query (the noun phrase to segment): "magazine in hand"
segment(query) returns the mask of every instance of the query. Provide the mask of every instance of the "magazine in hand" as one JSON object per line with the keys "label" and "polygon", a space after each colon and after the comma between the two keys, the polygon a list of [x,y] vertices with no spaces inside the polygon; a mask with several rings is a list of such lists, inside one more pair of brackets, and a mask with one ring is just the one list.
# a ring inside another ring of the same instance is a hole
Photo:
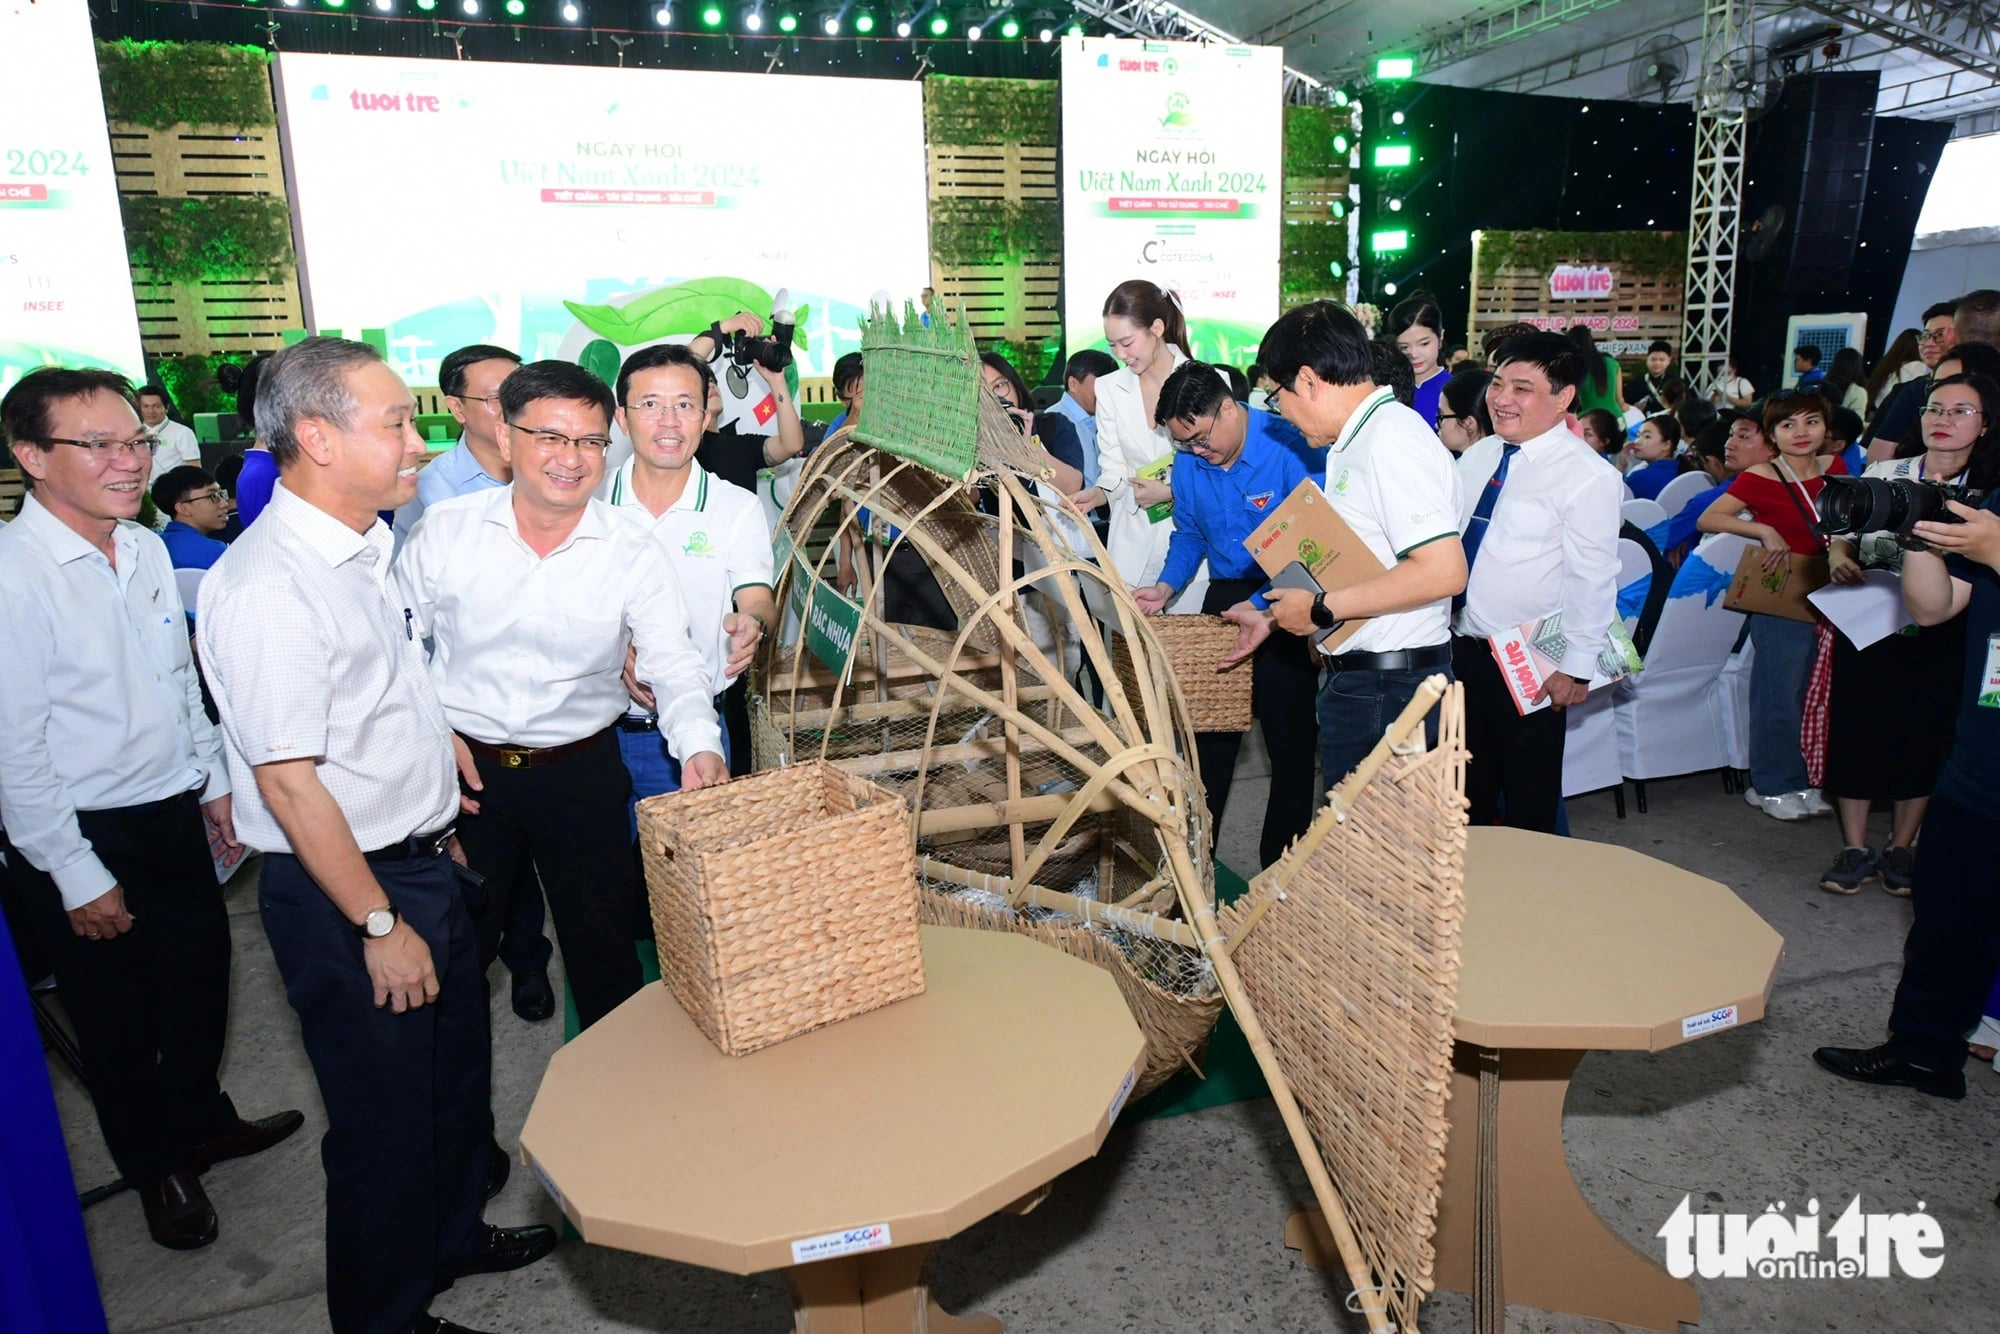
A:
{"label": "magazine in hand", "polygon": [[[1525,715],[1550,706],[1547,696],[1535,701],[1549,675],[1557,671],[1570,646],[1563,628],[1563,614],[1559,611],[1515,627],[1512,631],[1489,637],[1489,643],[1519,714]],[[1608,627],[1606,643],[1600,652],[1587,686],[1591,691],[1626,676],[1639,674],[1644,667],[1624,621],[1615,618]]]}

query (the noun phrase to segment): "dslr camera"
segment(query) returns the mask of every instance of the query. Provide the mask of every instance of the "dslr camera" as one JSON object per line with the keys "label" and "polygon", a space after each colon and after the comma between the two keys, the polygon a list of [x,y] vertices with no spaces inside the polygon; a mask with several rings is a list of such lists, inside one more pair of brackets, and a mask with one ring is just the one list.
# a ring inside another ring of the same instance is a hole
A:
{"label": "dslr camera", "polygon": [[774,374],[783,373],[793,362],[792,348],[795,326],[788,290],[780,289],[776,294],[766,336],[753,336],[742,333],[724,334],[717,325],[711,332],[723,352],[740,372],[747,372],[753,363]]}
{"label": "dslr camera", "polygon": [[1952,499],[1976,508],[1984,502],[1984,493],[1970,488],[1917,478],[1839,477],[1828,477],[1816,500],[1819,532],[1825,536],[1857,536],[1879,532],[1892,534],[1904,548],[1923,548],[1923,542],[1910,534],[1918,522],[1964,522],[1946,506]]}

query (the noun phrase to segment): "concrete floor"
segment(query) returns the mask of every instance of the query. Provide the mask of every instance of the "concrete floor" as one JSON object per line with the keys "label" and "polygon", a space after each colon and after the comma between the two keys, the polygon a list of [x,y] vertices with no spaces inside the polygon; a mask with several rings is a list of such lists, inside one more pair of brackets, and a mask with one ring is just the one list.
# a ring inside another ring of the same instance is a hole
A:
{"label": "concrete floor", "polygon": [[[1838,842],[1830,820],[1783,826],[1749,809],[1709,775],[1651,785],[1651,814],[1615,820],[1608,792],[1572,803],[1574,834],[1634,848],[1729,884],[1788,941],[1768,1019],[1657,1055],[1593,1053],[1573,1082],[1566,1129],[1569,1159],[1584,1193],[1614,1230],[1646,1254],[1662,1254],[1654,1235],[1684,1194],[1710,1209],[1751,1212],[1816,1196],[1829,1219],[1858,1191],[1868,1212],[1907,1211],[1922,1201],[1945,1235],[1944,1270],[1933,1279],[1699,1280],[1707,1331],[1992,1331],[2000,1304],[2000,1213],[1994,1206],[2000,1075],[1973,1066],[1963,1103],[1842,1084],[1811,1064],[1814,1045],[1877,1041],[1896,978],[1910,907],[1872,888],[1845,900],[1815,888]],[[1266,1100],[1115,1129],[1098,1158],[1068,1174],[1035,1214],[993,1218],[943,1246],[935,1266],[936,1293],[949,1310],[989,1310],[1019,1332],[1364,1330],[1361,1318],[1341,1314],[1342,1288],[1326,1273],[1302,1267],[1280,1240],[1286,1215],[1310,1194],[1272,1105]],[[125,1193],[88,1211],[88,1229],[112,1330],[276,1334],[325,1330],[317,1138],[325,1119],[257,917],[252,871],[227,891],[236,951],[226,1085],[246,1115],[304,1107],[308,1129],[272,1152],[217,1168],[206,1180],[221,1219],[221,1240],[200,1253],[175,1254],[150,1243],[136,1199]],[[744,1279],[572,1242],[520,1274],[464,1280],[432,1309],[482,1331],[776,1331],[791,1327],[781,1281]],[[494,1011],[495,1111],[503,1143],[513,1144],[560,1031],[555,1023],[524,1025],[506,1008],[503,984]],[[1231,866],[1252,869],[1266,777],[1259,745],[1246,746],[1219,853]],[[80,1187],[108,1180],[111,1168],[83,1094],[65,1070],[52,1068]],[[487,1214],[503,1224],[558,1220],[555,1207],[520,1169]],[[1615,1326],[1512,1306],[1509,1330],[1576,1334]],[[1469,1300],[1442,1292],[1423,1306],[1421,1325],[1434,1332],[1471,1329]]]}

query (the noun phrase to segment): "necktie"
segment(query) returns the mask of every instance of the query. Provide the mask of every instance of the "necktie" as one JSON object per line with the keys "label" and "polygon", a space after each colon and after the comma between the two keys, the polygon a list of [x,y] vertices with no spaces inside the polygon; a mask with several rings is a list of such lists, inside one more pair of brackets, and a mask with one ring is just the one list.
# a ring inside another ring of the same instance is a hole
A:
{"label": "necktie", "polygon": [[[1503,443],[1502,456],[1496,469],[1482,491],[1462,539],[1468,574],[1468,591],[1471,570],[1490,523],[1492,513],[1513,459],[1522,447],[1517,444]],[[1453,599],[1453,613],[1463,608],[1466,601],[1466,593],[1462,592]]]}

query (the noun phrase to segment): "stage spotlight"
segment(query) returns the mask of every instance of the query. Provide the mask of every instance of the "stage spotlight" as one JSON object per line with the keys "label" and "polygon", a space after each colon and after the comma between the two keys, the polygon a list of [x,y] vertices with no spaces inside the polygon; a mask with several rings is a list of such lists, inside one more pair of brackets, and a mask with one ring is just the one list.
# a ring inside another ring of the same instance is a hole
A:
{"label": "stage spotlight", "polygon": [[325,0],[327,7],[337,10],[345,8],[346,0]]}
{"label": "stage spotlight", "polygon": [[1330,276],[1337,281],[1345,277],[1344,263],[1337,258],[1329,262],[1328,269]]}
{"label": "stage spotlight", "polygon": [[976,42],[980,40],[982,36],[982,28],[975,24],[968,26],[966,33],[967,40],[970,42]]}
{"label": "stage spotlight", "polygon": [[525,0],[506,0],[504,7],[507,14],[512,17],[518,18],[524,16],[526,9]]}
{"label": "stage spotlight", "polygon": [[875,27],[875,20],[872,15],[864,12],[855,18],[855,27],[857,32],[864,35],[872,34]]}
{"label": "stage spotlight", "polygon": [[950,20],[942,14],[933,15],[929,23],[929,31],[933,37],[943,37],[948,33],[950,26]]}
{"label": "stage spotlight", "polygon": [[1347,212],[1347,206],[1345,200],[1335,199],[1329,206],[1330,215],[1333,220],[1338,221],[1344,218]]}
{"label": "stage spotlight", "polygon": [[839,16],[830,14],[825,17],[822,23],[823,30],[828,37],[835,37],[839,35],[841,28]]}
{"label": "stage spotlight", "polygon": [[670,7],[666,5],[661,5],[654,11],[653,18],[657,25],[663,27],[671,26],[672,21],[672,13]]}
{"label": "stage spotlight", "polygon": [[782,13],[777,20],[777,27],[783,33],[789,34],[795,32],[798,24],[796,15],[789,13]]}
{"label": "stage spotlight", "polygon": [[1399,110],[1392,113],[1391,118],[1392,124],[1400,126],[1404,124],[1406,119],[1404,112]]}
{"label": "stage spotlight", "polygon": [[1409,245],[1409,233],[1407,229],[1398,228],[1375,231],[1371,233],[1370,242],[1371,252],[1378,254],[1397,253],[1406,250]]}
{"label": "stage spotlight", "polygon": [[743,19],[743,25],[747,31],[758,32],[762,30],[764,23],[763,17],[760,10],[753,8],[745,12]]}
{"label": "stage spotlight", "polygon": [[1415,68],[1414,56],[1385,56],[1377,59],[1374,76],[1381,81],[1398,81],[1414,78]]}
{"label": "stage spotlight", "polygon": [[1399,198],[1391,198],[1388,202],[1388,207],[1391,212],[1400,212],[1403,207],[1403,201]]}
{"label": "stage spotlight", "polygon": [[392,8],[393,0],[374,0],[374,8],[379,11],[386,12]]}
{"label": "stage spotlight", "polygon": [[463,13],[469,17],[477,17],[480,12],[479,0],[462,0],[461,8]]}
{"label": "stage spotlight", "polygon": [[1081,22],[1073,22],[1068,29],[1068,36],[1080,38],[1085,35],[1085,31]]}
{"label": "stage spotlight", "polygon": [[899,38],[909,38],[913,30],[911,22],[907,19],[899,19],[896,24],[896,33]]}
{"label": "stage spotlight", "polygon": [[1332,105],[1337,108],[1344,108],[1349,104],[1350,98],[1346,88],[1336,88],[1332,94]]}
{"label": "stage spotlight", "polygon": [[429,12],[435,9],[437,4],[437,0],[417,0],[417,6],[421,11]]}
{"label": "stage spotlight", "polygon": [[1350,142],[1345,134],[1336,133],[1331,140],[1332,151],[1337,155],[1344,156],[1349,152]]}
{"label": "stage spotlight", "polygon": [[723,24],[725,17],[724,13],[718,5],[710,4],[704,8],[701,14],[701,20],[704,26],[712,29],[718,28]]}
{"label": "stage spotlight", "polygon": [[565,3],[560,10],[563,18],[566,22],[574,23],[580,21],[581,11],[575,3]]}
{"label": "stage spotlight", "polygon": [[283,3],[288,7],[298,7],[302,0],[283,0]]}
{"label": "stage spotlight", "polygon": [[1402,168],[1412,166],[1413,150],[1409,144],[1379,144],[1374,147],[1373,158],[1373,165],[1378,168]]}
{"label": "stage spotlight", "polygon": [[1010,16],[1004,20],[1001,29],[1001,36],[1005,39],[1011,40],[1019,37],[1021,31],[1019,22]]}

